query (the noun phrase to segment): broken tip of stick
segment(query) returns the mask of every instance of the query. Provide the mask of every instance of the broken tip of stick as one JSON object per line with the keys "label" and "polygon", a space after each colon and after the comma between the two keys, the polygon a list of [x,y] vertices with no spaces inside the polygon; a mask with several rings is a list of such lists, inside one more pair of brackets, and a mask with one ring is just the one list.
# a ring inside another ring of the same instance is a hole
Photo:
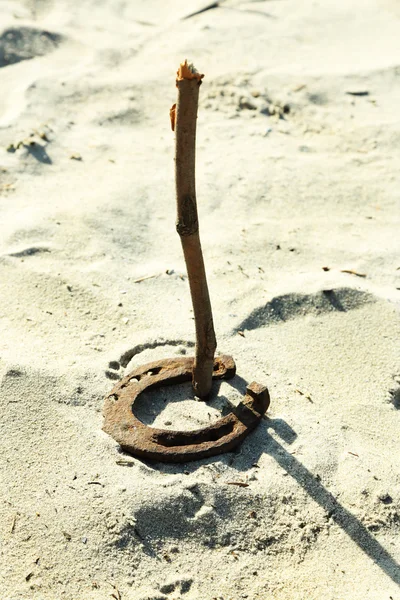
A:
{"label": "broken tip of stick", "polygon": [[201,81],[205,74],[200,74],[196,69],[192,63],[188,63],[186,58],[185,61],[182,63],[180,65],[177,72],[177,82],[184,80],[191,80],[196,79],[200,85]]}

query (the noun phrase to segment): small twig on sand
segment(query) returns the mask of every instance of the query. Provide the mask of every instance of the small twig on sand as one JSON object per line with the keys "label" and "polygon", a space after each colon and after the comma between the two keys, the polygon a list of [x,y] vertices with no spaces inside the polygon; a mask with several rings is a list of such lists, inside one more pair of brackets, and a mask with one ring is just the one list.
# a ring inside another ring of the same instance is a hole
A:
{"label": "small twig on sand", "polygon": [[17,517],[17,513],[16,513],[13,518],[10,530],[11,535],[12,534],[14,533]]}
{"label": "small twig on sand", "polygon": [[226,482],[228,486],[229,485],[233,485],[241,487],[249,487],[249,484],[245,482],[237,481],[229,481],[231,482]]}
{"label": "small twig on sand", "polygon": [[156,273],[158,274],[147,275],[134,280],[133,283],[139,283],[149,279],[158,277],[160,274],[161,273]]}
{"label": "small twig on sand", "polygon": [[359,277],[366,278],[367,276],[366,274],[360,273],[353,270],[348,269],[344,269],[340,271],[343,273],[351,274]]}
{"label": "small twig on sand", "polygon": [[195,359],[193,371],[193,385],[196,396],[206,399],[211,391],[214,357],[216,342],[211,307],[200,241],[195,186],[195,156],[196,126],[199,90],[202,77],[186,60],[178,69],[176,83],[178,90],[177,104],[173,109],[171,116],[171,124],[176,133],[175,152],[175,172],[177,207],[177,231],[180,237],[187,270],[194,313],[196,333],[196,344]]}
{"label": "small twig on sand", "polygon": [[122,600],[122,597],[120,592],[116,586],[110,582],[108,582],[111,587],[112,587],[114,591],[115,592],[111,594],[111,597],[115,599],[116,600]]}

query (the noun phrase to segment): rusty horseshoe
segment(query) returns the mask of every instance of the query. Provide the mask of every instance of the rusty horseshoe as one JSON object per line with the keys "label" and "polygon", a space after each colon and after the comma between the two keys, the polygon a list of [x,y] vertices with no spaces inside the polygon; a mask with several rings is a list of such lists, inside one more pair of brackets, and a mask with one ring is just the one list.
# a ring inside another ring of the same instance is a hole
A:
{"label": "rusty horseshoe", "polygon": [[[183,357],[152,362],[137,368],[124,378],[114,387],[106,398],[104,408],[104,421],[103,430],[114,438],[120,445],[123,450],[137,457],[166,462],[184,462],[213,456],[234,449],[257,425],[268,408],[270,400],[267,388],[254,382],[247,386],[246,395],[237,407],[233,408],[229,414],[207,427],[192,431],[177,431],[153,428],[145,424],[134,415],[134,405],[140,394],[147,390],[190,381],[192,377],[194,357]],[[232,357],[223,355],[215,358],[213,374],[213,379],[229,379],[235,376],[236,368]]]}

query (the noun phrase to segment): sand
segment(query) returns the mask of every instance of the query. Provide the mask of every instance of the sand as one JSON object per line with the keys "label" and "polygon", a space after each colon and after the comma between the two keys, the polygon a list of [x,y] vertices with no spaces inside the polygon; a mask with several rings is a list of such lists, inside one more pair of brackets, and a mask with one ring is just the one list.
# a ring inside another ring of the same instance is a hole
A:
{"label": "sand", "polygon": [[[0,331],[0,596],[2,600],[177,600],[238,600],[398,600],[400,596],[400,361],[399,276],[400,8],[396,0],[230,1],[185,19],[208,2],[3,0],[0,9]],[[147,360],[193,354],[194,329],[188,285],[175,219],[173,166],[174,142],[168,112],[176,97],[175,71],[185,57],[206,74],[200,93],[197,148],[197,189],[200,225],[219,351],[234,355],[239,373],[233,385],[224,381],[208,405],[194,400],[190,385],[146,394],[139,416],[151,426],[193,429],[217,419],[229,402],[238,402],[247,381],[266,383],[272,396],[268,416],[237,450],[219,457],[181,465],[152,464],[126,455],[102,429],[102,400],[119,378]]]}

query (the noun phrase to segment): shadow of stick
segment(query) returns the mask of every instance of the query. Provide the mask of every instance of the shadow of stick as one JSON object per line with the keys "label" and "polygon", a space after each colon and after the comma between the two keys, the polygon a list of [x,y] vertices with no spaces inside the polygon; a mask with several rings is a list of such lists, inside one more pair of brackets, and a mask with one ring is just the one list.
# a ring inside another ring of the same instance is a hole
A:
{"label": "shadow of stick", "polygon": [[[388,577],[396,584],[400,586],[400,566],[384,547],[379,543],[356,517],[336,500],[332,493],[328,491],[314,475],[268,433],[268,429],[273,429],[279,437],[290,445],[297,437],[296,433],[284,420],[264,418],[258,426],[264,429],[263,441],[262,445],[250,452],[242,463],[240,470],[248,470],[251,464],[255,464],[262,453],[269,454],[307,493],[310,497],[322,507],[327,514]],[[221,459],[213,457],[212,458],[182,465],[166,465],[162,463],[149,463],[144,461],[150,468],[169,473],[193,472],[201,465],[214,462]],[[237,375],[229,384],[240,391],[245,381]]]}
{"label": "shadow of stick", "polygon": [[[263,450],[272,456],[278,463],[327,513],[359,547],[363,552],[371,558],[380,569],[398,585],[400,585],[400,566],[360,522],[357,518],[339,503],[336,499],[302,464],[270,435],[267,443],[268,449]],[[271,427],[282,437],[290,443],[296,435],[286,423],[277,419],[267,421],[267,427]]]}

